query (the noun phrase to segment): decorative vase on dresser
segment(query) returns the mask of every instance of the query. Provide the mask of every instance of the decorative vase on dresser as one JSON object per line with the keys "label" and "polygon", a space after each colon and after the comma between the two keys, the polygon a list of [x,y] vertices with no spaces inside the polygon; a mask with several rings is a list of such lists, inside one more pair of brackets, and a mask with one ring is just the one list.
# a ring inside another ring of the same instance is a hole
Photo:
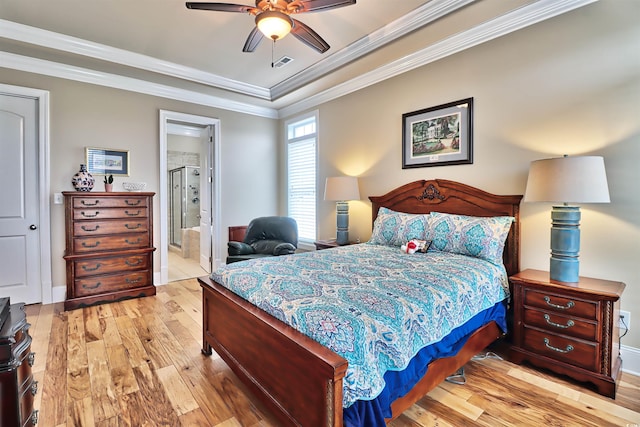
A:
{"label": "decorative vase on dresser", "polygon": [[73,176],[71,181],[76,191],[90,192],[94,188],[95,180],[91,174],[87,170],[85,164],[81,164],[79,172],[78,172]]}
{"label": "decorative vase on dresser", "polygon": [[600,394],[614,398],[622,364],[619,345],[619,328],[618,324],[620,300],[625,284],[621,282],[582,277],[575,283],[564,283],[550,280],[548,272],[537,270],[526,270],[510,277],[514,320],[511,352],[512,360],[516,363],[527,361],[535,365],[569,377],[579,381],[592,383]]}
{"label": "decorative vase on dresser", "polygon": [[78,192],[63,192],[65,199],[66,247],[65,255],[67,276],[67,295],[65,303],[65,310],[135,297],[155,295],[156,291],[153,281],[153,251],[153,193],[105,192],[88,193]]}
{"label": "decorative vase on dresser", "polygon": [[31,345],[32,339],[28,332],[30,325],[26,320],[23,303],[9,305],[11,309],[7,311],[4,323],[0,329],[0,426],[14,426],[23,427],[36,425],[38,421],[38,411],[33,409],[34,401],[38,386],[32,375],[32,367],[35,361],[35,353],[31,352]]}

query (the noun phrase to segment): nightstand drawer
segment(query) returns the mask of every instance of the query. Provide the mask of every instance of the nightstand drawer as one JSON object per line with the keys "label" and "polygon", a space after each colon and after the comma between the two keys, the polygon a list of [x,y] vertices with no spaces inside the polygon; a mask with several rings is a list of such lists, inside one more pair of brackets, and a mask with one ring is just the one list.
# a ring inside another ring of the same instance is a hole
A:
{"label": "nightstand drawer", "polygon": [[597,320],[597,312],[598,306],[596,302],[586,301],[549,292],[540,292],[525,288],[524,291],[524,305],[532,306],[558,313],[562,313],[566,315],[577,316],[587,319]]}
{"label": "nightstand drawer", "polygon": [[579,318],[563,316],[552,312],[541,311],[534,309],[528,308],[524,310],[524,320],[525,326],[533,326],[553,332],[563,334],[572,337],[580,338],[592,341],[596,341],[597,337],[597,323],[584,320]]}
{"label": "nightstand drawer", "polygon": [[590,343],[557,335],[552,333],[529,328],[524,326],[524,348],[541,355],[592,371],[598,371],[597,360],[597,343]]}

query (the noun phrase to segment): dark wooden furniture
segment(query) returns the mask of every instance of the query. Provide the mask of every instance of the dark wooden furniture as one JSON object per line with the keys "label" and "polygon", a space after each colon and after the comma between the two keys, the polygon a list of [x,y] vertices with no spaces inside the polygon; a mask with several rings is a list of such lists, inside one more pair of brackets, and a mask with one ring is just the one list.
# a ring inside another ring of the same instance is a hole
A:
{"label": "dark wooden furniture", "polygon": [[245,239],[246,231],[248,226],[244,225],[245,226],[230,226],[228,229],[228,240],[231,241],[236,241],[241,242]]}
{"label": "dark wooden furniture", "polygon": [[[316,250],[320,250],[338,247],[340,246],[335,239],[331,239],[327,240],[318,240],[314,242],[314,244],[316,248]],[[356,242],[350,242],[345,245],[349,245],[356,244]]]}
{"label": "dark wooden furniture", "polygon": [[510,277],[514,317],[512,357],[517,364],[527,361],[535,365],[572,378],[579,381],[593,383],[600,394],[614,398],[622,362],[619,351],[619,329],[618,324],[620,297],[625,287],[625,283],[581,277],[578,283],[566,283],[551,281],[548,272],[537,270],[526,270]]}
{"label": "dark wooden furniture", "polygon": [[67,276],[67,295],[65,303],[66,310],[85,306],[141,296],[155,295],[156,291],[153,281],[153,199],[154,193],[130,192],[98,192],[94,193],[74,192],[64,192],[65,200],[66,247],[65,255]]}
{"label": "dark wooden furniture", "polygon": [[[198,279],[203,289],[203,353],[210,355],[214,349],[255,395],[286,425],[321,426],[343,426],[342,383],[347,367],[345,359],[271,316],[205,276]],[[519,267],[519,204],[522,196],[497,196],[460,183],[443,180],[411,182],[380,197],[371,197],[374,221],[379,207],[384,206],[394,210],[412,213],[427,213],[433,211],[481,216],[512,216],[516,218],[505,246],[504,260],[509,274],[515,274]],[[495,322],[491,322],[475,332],[456,356],[433,361],[425,376],[407,395],[392,404],[393,418],[395,418],[469,360],[475,354],[500,337],[501,333]]]}
{"label": "dark wooden furniture", "polygon": [[30,325],[26,320],[23,303],[11,305],[9,313],[4,324],[0,330],[0,426],[18,426],[22,427],[34,425],[38,422],[38,412],[33,409],[34,397],[37,392],[37,382],[33,380],[32,369],[35,359],[35,355],[31,350],[32,339],[28,332]]}

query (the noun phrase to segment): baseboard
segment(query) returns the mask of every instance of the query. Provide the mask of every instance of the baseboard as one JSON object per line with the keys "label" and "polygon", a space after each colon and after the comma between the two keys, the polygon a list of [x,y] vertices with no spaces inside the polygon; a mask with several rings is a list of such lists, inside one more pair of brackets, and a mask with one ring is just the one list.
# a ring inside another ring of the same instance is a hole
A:
{"label": "baseboard", "polygon": [[640,376],[640,349],[628,346],[622,345],[620,350],[622,361],[622,371],[633,375]]}
{"label": "baseboard", "polygon": [[56,286],[52,287],[52,301],[53,303],[64,302],[66,298],[66,285],[64,286]]}

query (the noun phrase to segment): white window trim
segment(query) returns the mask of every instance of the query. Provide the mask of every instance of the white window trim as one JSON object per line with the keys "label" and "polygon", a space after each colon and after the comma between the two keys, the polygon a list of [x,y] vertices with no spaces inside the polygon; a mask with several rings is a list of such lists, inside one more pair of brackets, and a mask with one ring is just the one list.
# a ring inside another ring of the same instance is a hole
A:
{"label": "white window trim", "polygon": [[[315,213],[316,217],[315,226],[315,239],[299,238],[298,249],[305,251],[315,250],[315,240],[317,240],[318,230],[318,223],[317,219],[318,207],[318,187],[319,141],[319,115],[318,110],[314,110],[314,111],[303,114],[290,119],[284,123],[285,161],[287,166],[285,179],[286,191],[286,208],[287,216],[289,213],[289,172],[288,168],[289,152],[289,145],[290,141],[288,135],[288,128],[291,124],[309,119],[313,117],[315,121],[315,164],[316,168],[315,187]],[[308,134],[307,136],[300,138],[308,138]]]}

